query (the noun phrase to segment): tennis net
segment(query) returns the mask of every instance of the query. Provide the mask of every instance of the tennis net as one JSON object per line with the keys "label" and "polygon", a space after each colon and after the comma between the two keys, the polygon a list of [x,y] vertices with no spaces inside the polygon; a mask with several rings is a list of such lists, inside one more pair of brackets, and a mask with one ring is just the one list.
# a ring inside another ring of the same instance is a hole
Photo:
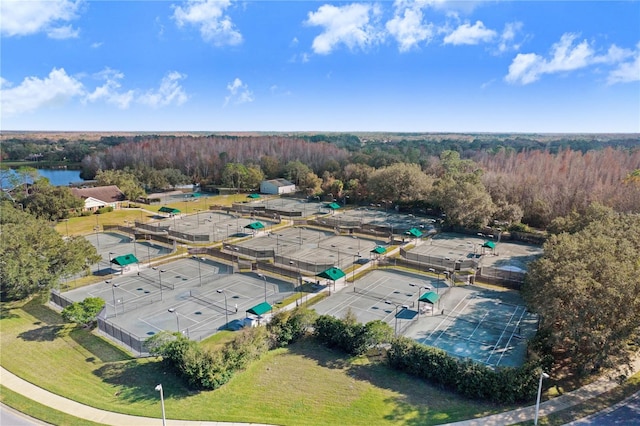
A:
{"label": "tennis net", "polygon": [[[401,304],[411,306],[409,307],[414,307],[415,301],[410,300],[406,299],[409,297],[413,297],[413,295],[402,294],[400,293],[395,293],[396,290],[392,291],[391,294],[386,294],[386,295],[369,290],[365,289],[358,288],[354,286],[354,292],[362,296],[375,300],[385,302],[389,301],[397,305]],[[401,298],[404,296],[404,299]]]}

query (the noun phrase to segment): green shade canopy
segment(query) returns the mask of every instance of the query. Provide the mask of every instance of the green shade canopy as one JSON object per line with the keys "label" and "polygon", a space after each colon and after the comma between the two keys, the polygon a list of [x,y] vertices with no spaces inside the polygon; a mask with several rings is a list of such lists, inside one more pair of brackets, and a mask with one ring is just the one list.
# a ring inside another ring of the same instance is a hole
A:
{"label": "green shade canopy", "polygon": [[334,267],[332,267],[316,275],[318,277],[328,279],[335,281],[345,276],[346,275],[340,268]]}
{"label": "green shade canopy", "polygon": [[334,210],[341,208],[342,207],[338,204],[334,202],[331,203],[326,205],[326,207],[327,207]]}
{"label": "green shade canopy", "polygon": [[253,193],[251,194],[250,194],[246,197],[252,199],[256,199],[260,198],[260,195],[258,194]]}
{"label": "green shade canopy", "polygon": [[261,315],[272,310],[272,306],[268,303],[267,302],[263,302],[251,308],[246,311],[248,313],[260,316]]}
{"label": "green shade canopy", "polygon": [[137,258],[132,254],[127,254],[125,255],[116,257],[111,260],[111,263],[123,267],[134,263],[138,263],[139,262]]}
{"label": "green shade canopy", "polygon": [[161,213],[175,214],[180,213],[180,210],[178,209],[165,206],[164,206],[159,209],[160,214]]}
{"label": "green shade canopy", "polygon": [[428,292],[419,297],[419,301],[424,302],[430,303],[431,304],[435,304],[439,299],[439,295],[434,292]]}
{"label": "green shade canopy", "polygon": [[411,228],[410,230],[406,232],[407,235],[411,235],[417,238],[421,237],[423,235],[421,231],[416,228]]}
{"label": "green shade canopy", "polygon": [[487,241],[481,246],[487,248],[494,249],[496,245],[492,242],[491,241]]}
{"label": "green shade canopy", "polygon": [[371,250],[371,253],[382,254],[386,253],[387,249],[381,246],[378,246]]}
{"label": "green shade canopy", "polygon": [[249,224],[244,227],[245,228],[249,229],[254,230],[264,229],[266,227],[260,222],[254,222]]}

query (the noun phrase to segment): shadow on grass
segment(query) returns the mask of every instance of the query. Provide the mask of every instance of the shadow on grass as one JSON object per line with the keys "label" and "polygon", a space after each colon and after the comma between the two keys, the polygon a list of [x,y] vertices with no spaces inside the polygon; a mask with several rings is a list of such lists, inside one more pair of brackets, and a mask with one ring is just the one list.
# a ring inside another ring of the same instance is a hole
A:
{"label": "shadow on grass", "polygon": [[26,331],[19,334],[18,333],[18,337],[22,339],[27,341],[40,342],[48,342],[53,341],[59,337],[61,332],[65,328],[61,325],[45,325],[38,328]]}
{"label": "shadow on grass", "polygon": [[114,345],[91,333],[90,330],[82,328],[73,328],[68,334],[75,342],[95,356],[87,359],[88,362],[95,362],[98,360],[103,363],[110,362],[125,361],[133,358],[124,350]]}
{"label": "shadow on grass", "polygon": [[173,372],[167,371],[165,366],[160,362],[141,362],[137,359],[123,362],[109,363],[94,371],[95,375],[105,382],[121,388],[117,395],[121,399],[134,403],[151,400],[158,401],[158,393],[155,389],[160,377],[165,399],[182,399],[197,394],[197,392],[191,391],[185,385]]}
{"label": "shadow on grass", "polygon": [[4,303],[0,305],[0,320],[5,319],[12,319],[20,317],[17,315],[13,312],[16,308],[8,308],[5,303]]}
{"label": "shadow on grass", "polygon": [[387,399],[388,403],[394,406],[394,410],[385,416],[385,420],[400,422],[404,425],[413,426],[435,424],[457,421],[492,414],[510,408],[484,401],[474,401],[460,396],[437,385],[433,385],[425,381],[388,367],[383,357],[362,358],[353,358],[337,350],[328,349],[316,342],[311,337],[300,341],[288,347],[290,352],[299,356],[314,360],[321,366],[329,368],[341,369],[349,376],[355,380],[365,381],[378,388],[389,390],[397,396]]}
{"label": "shadow on grass", "polygon": [[51,309],[47,306],[43,304],[44,302],[41,300],[34,299],[25,304],[22,308],[23,311],[34,317],[41,323],[52,325],[63,325],[64,321],[58,313]]}

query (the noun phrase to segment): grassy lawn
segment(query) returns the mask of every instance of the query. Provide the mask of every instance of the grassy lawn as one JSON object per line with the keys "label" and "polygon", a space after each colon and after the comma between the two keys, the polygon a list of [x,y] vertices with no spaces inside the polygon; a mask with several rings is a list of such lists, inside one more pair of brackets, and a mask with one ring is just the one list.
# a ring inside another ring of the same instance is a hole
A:
{"label": "grassy lawn", "polygon": [[32,417],[53,425],[64,426],[100,426],[101,424],[78,418],[59,411],[55,410],[31,400],[7,388],[0,385],[0,400],[3,404]]}
{"label": "grassy lawn", "polygon": [[[153,217],[164,204],[149,205],[138,203],[131,203],[139,208],[127,208],[97,215],[94,215],[70,218],[68,222],[64,221],[58,223],[55,227],[56,231],[62,235],[66,236],[85,235],[95,232],[94,227],[98,226],[102,229],[103,225],[124,225],[126,221],[138,221],[147,222],[151,221]],[[204,211],[208,209],[209,205],[225,205],[229,206],[233,203],[247,201],[246,194],[234,194],[230,195],[223,195],[204,197],[195,201],[179,201],[167,204],[166,206],[179,209],[181,212],[190,214],[196,212],[196,210]]]}
{"label": "grassy lawn", "polygon": [[[22,306],[4,305],[0,322],[3,367],[23,378],[53,392],[95,407],[123,413],[155,417],[160,417],[158,395],[154,388],[159,383],[164,384],[167,418],[194,420],[210,420],[298,425],[424,425],[450,422],[495,413],[508,408],[463,399],[364,358],[352,359],[317,345],[312,341],[304,341],[290,347],[270,352],[244,372],[237,375],[225,386],[215,391],[192,392],[155,358],[135,359],[100,337],[63,323],[58,314],[37,302],[32,302]],[[226,336],[222,334],[206,343],[212,346],[219,344]]]}

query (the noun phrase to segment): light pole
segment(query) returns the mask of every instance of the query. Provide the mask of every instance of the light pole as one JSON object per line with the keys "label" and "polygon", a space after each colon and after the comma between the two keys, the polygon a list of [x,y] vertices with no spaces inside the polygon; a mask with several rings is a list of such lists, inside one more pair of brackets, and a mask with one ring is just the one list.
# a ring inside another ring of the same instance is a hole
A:
{"label": "light pole", "polygon": [[258,276],[262,277],[264,281],[264,301],[267,302],[267,279],[265,275],[261,273],[259,273]]}
{"label": "light pole", "polygon": [[548,374],[541,370],[540,374],[538,390],[536,403],[535,412],[534,422],[534,426],[537,426],[538,422],[539,410],[540,401],[541,397],[541,392],[543,379],[547,379],[550,377]]}
{"label": "light pole", "polygon": [[355,277],[356,263],[358,258],[361,258],[361,256],[359,252],[355,255],[354,256],[354,263],[352,273],[352,281],[354,284],[355,286]]}
{"label": "light pole", "polygon": [[166,425],[165,408],[164,405],[163,388],[161,384],[158,384],[155,388],[155,390],[160,392],[161,403],[162,411],[162,422],[163,426],[167,426]]}
{"label": "light pole", "polygon": [[[95,226],[94,229],[96,236],[97,247],[98,249],[100,248],[99,241],[99,236],[98,232],[99,230],[99,226]],[[97,217],[96,218],[97,220]]]}
{"label": "light pole", "polygon": [[160,290],[161,300],[163,300],[163,294],[162,285],[161,274],[167,271],[165,270],[160,270],[156,267],[152,267],[153,270],[158,270],[159,282]]}
{"label": "light pole", "polygon": [[198,263],[199,280],[199,284],[201,288],[202,286],[202,281],[201,270],[201,266],[200,264],[202,260],[202,258],[196,257],[196,259]]}
{"label": "light pole", "polygon": [[175,308],[170,308],[169,307],[168,312],[173,313],[175,313],[176,317],[177,325],[177,329],[178,333],[180,333],[179,316],[179,315]]}
{"label": "light pole", "polygon": [[[440,280],[439,275],[440,277],[440,273],[439,269],[437,272],[434,268],[429,268],[428,271],[432,273],[436,273],[438,281]],[[436,293],[439,294],[439,287],[440,286],[436,285]]]}
{"label": "light pole", "polygon": [[387,304],[391,304],[395,306],[395,320],[394,331],[394,335],[397,336],[398,313],[398,309],[401,307],[404,310],[409,308],[409,306],[408,305],[404,305],[396,304],[389,300],[385,300],[386,305]]}
{"label": "light pole", "polygon": [[224,295],[225,305],[225,319],[226,323],[225,325],[225,329],[228,328],[228,322],[229,324],[228,317],[228,313],[227,298],[226,293],[224,290],[218,289],[217,292]]}
{"label": "light pole", "polygon": [[[294,282],[294,292],[298,292],[298,277],[296,276],[294,276],[295,281]],[[294,261],[289,261],[289,263],[293,268],[294,262]],[[296,296],[296,306],[298,306],[298,296]],[[298,270],[299,272],[299,269]]]}
{"label": "light pole", "polygon": [[117,309],[115,293],[115,288],[118,287],[118,284],[112,283],[112,281],[110,280],[106,280],[105,283],[110,284],[111,284],[112,293],[115,316],[116,318],[117,316]]}

